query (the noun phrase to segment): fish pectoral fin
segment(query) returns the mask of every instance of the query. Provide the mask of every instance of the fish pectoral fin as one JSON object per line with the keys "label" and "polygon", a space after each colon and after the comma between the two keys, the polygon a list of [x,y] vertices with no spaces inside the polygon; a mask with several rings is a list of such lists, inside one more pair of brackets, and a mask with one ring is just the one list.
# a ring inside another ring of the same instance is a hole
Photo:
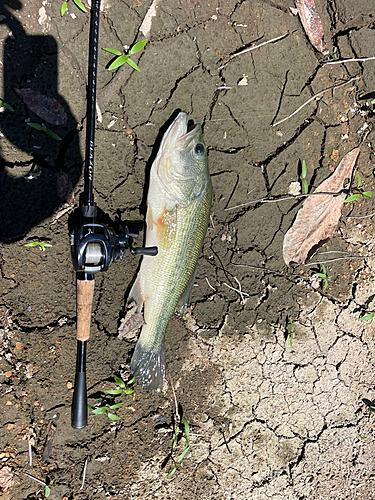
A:
{"label": "fish pectoral fin", "polygon": [[186,308],[189,302],[190,293],[195,281],[197,270],[197,265],[196,265],[187,285],[179,300],[177,304],[176,309],[178,313],[182,314]]}
{"label": "fish pectoral fin", "polygon": [[130,302],[134,301],[137,305],[137,313],[141,311],[143,307],[144,301],[142,297],[141,287],[140,282],[139,275],[138,275],[133,285],[129,294],[128,301],[129,302]]}
{"label": "fish pectoral fin", "polygon": [[176,234],[177,230],[177,208],[169,210],[165,207],[163,211],[160,215],[155,222],[156,230],[156,240],[163,248],[168,249],[171,247],[175,239]]}

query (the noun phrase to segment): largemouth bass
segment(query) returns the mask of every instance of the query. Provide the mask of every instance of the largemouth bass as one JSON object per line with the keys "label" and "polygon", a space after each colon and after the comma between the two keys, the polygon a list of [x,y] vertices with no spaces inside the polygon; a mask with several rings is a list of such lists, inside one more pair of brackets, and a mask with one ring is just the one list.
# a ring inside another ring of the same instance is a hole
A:
{"label": "largemouth bass", "polygon": [[140,269],[129,296],[129,301],[134,300],[137,304],[139,312],[143,307],[145,324],[142,328],[130,365],[132,373],[146,390],[161,388],[165,375],[165,355],[164,336],[167,325],[176,307],[184,307],[188,304],[189,295],[195,279],[197,263],[208,226],[212,195],[212,189],[207,162],[207,155],[200,125],[196,125],[192,131],[187,130],[187,114],[181,112],[169,127],[162,140],[159,151],[151,168],[147,204],[146,225],[147,225],[145,246],[158,246],[158,256],[143,256]]}

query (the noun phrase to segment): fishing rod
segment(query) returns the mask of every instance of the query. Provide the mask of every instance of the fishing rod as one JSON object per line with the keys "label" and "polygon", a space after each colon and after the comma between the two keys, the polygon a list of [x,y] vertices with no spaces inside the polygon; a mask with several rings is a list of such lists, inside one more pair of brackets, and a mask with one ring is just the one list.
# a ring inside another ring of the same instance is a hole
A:
{"label": "fishing rod", "polygon": [[74,429],[83,429],[87,424],[87,401],[86,368],[87,344],[90,334],[91,315],[95,281],[93,276],[100,271],[106,271],[111,263],[118,259],[122,260],[127,249],[134,255],[157,255],[157,247],[132,247],[133,241],[139,235],[137,227],[123,227],[118,235],[113,228],[97,220],[97,208],[94,201],[93,184],[95,132],[96,92],[98,53],[99,29],[100,0],[92,0],[91,11],[88,76],[86,142],[84,176],[84,190],[80,197],[79,213],[80,217],[79,224],[75,227],[70,235],[72,261],[76,274],[77,332],[77,348],[75,380],[71,416],[71,424]]}

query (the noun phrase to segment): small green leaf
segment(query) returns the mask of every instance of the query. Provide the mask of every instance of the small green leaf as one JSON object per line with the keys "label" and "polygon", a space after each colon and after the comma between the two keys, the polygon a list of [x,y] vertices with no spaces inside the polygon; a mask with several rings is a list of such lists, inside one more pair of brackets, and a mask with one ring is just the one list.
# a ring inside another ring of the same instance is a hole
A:
{"label": "small green leaf", "polygon": [[130,387],[126,387],[125,392],[127,395],[130,395],[134,393],[134,390],[129,388]]}
{"label": "small green leaf", "polygon": [[138,66],[137,66],[135,62],[128,58],[128,60],[126,62],[134,69],[140,72],[140,70]]}
{"label": "small green leaf", "polygon": [[303,160],[302,165],[302,172],[301,174],[302,178],[305,178],[307,174],[307,168],[305,160]]}
{"label": "small green leaf", "polygon": [[362,192],[362,196],[366,198],[370,198],[372,196],[372,192],[370,191],[365,191],[367,192]]}
{"label": "small green leaf", "polygon": [[371,101],[371,104],[375,104],[375,99]]}
{"label": "small green leaf", "polygon": [[40,242],[32,242],[24,245],[26,246],[24,247],[34,247],[40,244],[38,243]]}
{"label": "small green leaf", "polygon": [[325,279],[327,278],[326,274],[320,273],[316,273],[316,276],[320,278]]}
{"label": "small green leaf", "polygon": [[359,318],[359,321],[368,321],[368,324],[371,324],[373,321],[375,314],[375,312],[373,312],[371,313],[366,315]]}
{"label": "small green leaf", "polygon": [[135,379],[134,375],[127,383],[127,385],[131,385],[130,384],[134,383]]}
{"label": "small green leaf", "polygon": [[126,55],[119,55],[121,56],[117,57],[109,67],[108,70],[112,70],[117,68],[121,66],[127,62],[128,60],[128,56]]}
{"label": "small green leaf", "polygon": [[185,431],[186,438],[189,434],[189,425],[187,420],[184,416],[183,419]]}
{"label": "small green leaf", "polygon": [[62,141],[62,138],[49,129],[43,128],[44,133],[50,137],[56,140]]}
{"label": "small green leaf", "polygon": [[177,466],[174,466],[174,467],[170,473],[166,476],[168,478],[172,476],[176,471],[177,470]]}
{"label": "small green leaf", "polygon": [[328,286],[328,281],[329,280],[325,279],[324,284],[323,291],[325,291]]}
{"label": "small green leaf", "polygon": [[304,194],[308,194],[308,184],[306,180],[304,178],[303,181]]}
{"label": "small green leaf", "polygon": [[40,124],[36,123],[27,122],[27,125],[30,126],[30,127],[40,131],[41,130],[43,130],[43,128]]}
{"label": "small green leaf", "polygon": [[102,414],[107,412],[108,408],[106,407],[99,407],[101,408],[96,408],[92,410],[92,413],[95,414]]}
{"label": "small green leaf", "polygon": [[61,16],[64,16],[65,13],[67,8],[67,3],[68,2],[64,1],[61,6]]}
{"label": "small green leaf", "polygon": [[185,448],[181,455],[178,457],[177,461],[178,463],[182,461],[186,454],[189,450],[190,446],[189,440],[187,439],[186,438]]}
{"label": "small green leaf", "polygon": [[327,274],[326,269],[324,264],[320,264],[323,272],[325,276],[325,278]]}
{"label": "small green leaf", "polygon": [[118,395],[122,393],[122,389],[119,389],[115,390],[106,390],[105,392],[108,394],[114,395]]}
{"label": "small green leaf", "polygon": [[121,54],[121,52],[115,49],[107,48],[103,48],[102,50],[106,51],[115,55],[120,56]]}
{"label": "small green leaf", "polygon": [[350,196],[346,199],[345,199],[344,203],[348,203],[356,200],[360,197],[360,194],[353,194],[355,195]]}
{"label": "small green leaf", "polygon": [[116,376],[114,376],[114,379],[117,385],[123,389],[125,388],[125,382],[120,378]]}
{"label": "small green leaf", "polygon": [[13,107],[1,100],[0,101],[0,106],[2,106],[9,111],[14,112],[14,111]]}
{"label": "small green leaf", "polygon": [[141,50],[142,50],[147,43],[147,39],[145,39],[138,42],[130,49],[129,54],[130,55],[132,55]]}
{"label": "small green leaf", "polygon": [[111,421],[116,421],[121,420],[121,418],[114,414],[108,413],[107,415],[109,419],[113,420]]}
{"label": "small green leaf", "polygon": [[360,188],[361,186],[361,178],[359,172],[356,172],[358,180],[358,184],[357,187]]}
{"label": "small green leaf", "polygon": [[125,403],[123,402],[119,403],[118,403],[109,407],[112,410],[114,410],[119,408]]}
{"label": "small green leaf", "polygon": [[86,13],[87,11],[83,4],[82,4],[80,0],[73,0],[74,2],[80,10]]}
{"label": "small green leaf", "polygon": [[46,485],[45,488],[45,493],[44,491],[45,498],[48,498],[50,494],[51,491],[49,487]]}

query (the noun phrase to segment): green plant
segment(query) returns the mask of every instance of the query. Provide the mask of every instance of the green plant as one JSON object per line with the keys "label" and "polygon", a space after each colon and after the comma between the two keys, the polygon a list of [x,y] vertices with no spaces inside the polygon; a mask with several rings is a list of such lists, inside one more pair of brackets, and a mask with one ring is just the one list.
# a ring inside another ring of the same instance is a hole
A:
{"label": "green plant", "polygon": [[61,137],[60,137],[52,131],[46,128],[43,124],[41,125],[37,123],[35,123],[27,122],[27,125],[34,129],[39,131],[43,131],[46,135],[54,139],[62,141],[60,140],[62,140]]}
{"label": "green plant", "polygon": [[[189,432],[189,425],[187,419],[183,416],[184,428],[184,433],[183,431],[185,442],[185,447],[183,451],[174,463],[174,466],[172,470],[166,477],[168,478],[172,476],[178,469],[179,465],[189,450],[190,448],[190,443],[188,438]],[[181,432],[179,424],[174,432],[174,436],[172,444],[172,453],[177,445]]]}
{"label": "green plant", "polygon": [[0,107],[4,107],[5,109],[9,111],[14,112],[14,111],[13,107],[6,103],[2,100],[0,98]]}
{"label": "green plant", "polygon": [[45,498],[48,498],[50,494],[51,491],[49,487],[46,484],[44,494]]}
{"label": "green plant", "polygon": [[52,245],[50,244],[39,241],[34,241],[36,242],[32,242],[24,245],[26,246],[24,247],[33,247],[40,246],[41,250],[44,252],[47,247],[52,247]]}
{"label": "green plant", "polygon": [[308,184],[306,180],[307,170],[307,168],[305,160],[302,161],[301,173],[301,177],[303,189],[304,194],[308,194]]}
{"label": "green plant", "polygon": [[294,324],[292,320],[290,320],[290,335],[289,339],[290,343],[290,347],[292,350],[292,342],[294,334]]}
{"label": "green plant", "polygon": [[[86,9],[80,0],[73,0],[73,1],[80,10],[86,13],[87,11]],[[62,5],[61,6],[61,15],[62,17],[65,13],[67,8],[67,1],[63,1]]]}
{"label": "green plant", "polygon": [[[108,394],[113,395],[121,395],[123,391],[128,395],[133,394],[133,401],[135,398],[135,393],[133,388],[132,390],[129,386],[134,383],[135,378],[133,377],[126,383],[120,378],[115,376],[114,379],[117,384],[120,388],[118,389],[104,391]],[[110,411],[115,410],[121,407],[124,403],[123,401],[122,403],[118,403],[110,406],[106,406],[94,408],[90,405],[88,405],[89,410],[94,414],[103,414],[105,413],[110,420],[117,421],[121,419],[115,414]]]}
{"label": "green plant", "polygon": [[372,323],[375,316],[375,312],[373,312],[359,318],[359,321],[366,321],[368,325]]}
{"label": "green plant", "polygon": [[372,195],[371,191],[364,191],[362,184],[361,178],[359,173],[357,172],[358,183],[356,187],[351,190],[356,194],[354,194],[345,199],[344,203],[346,203],[351,202],[356,200],[361,196],[364,198],[368,198],[372,196]]}
{"label": "green plant", "polygon": [[121,66],[126,63],[130,65],[134,70],[141,71],[137,65],[134,61],[130,59],[130,56],[138,52],[143,49],[147,42],[147,39],[143,39],[132,46],[128,52],[128,54],[123,54],[119,51],[115,49],[107,48],[102,49],[106,51],[117,56],[113,62],[112,62],[108,68],[108,70],[112,70],[117,68]]}
{"label": "green plant", "polygon": [[324,264],[320,264],[320,265],[322,272],[320,273],[316,273],[316,276],[322,279],[323,279],[324,284],[323,289],[324,292],[328,286],[328,282],[332,279],[331,278],[330,276],[327,276],[327,272],[325,267]]}

